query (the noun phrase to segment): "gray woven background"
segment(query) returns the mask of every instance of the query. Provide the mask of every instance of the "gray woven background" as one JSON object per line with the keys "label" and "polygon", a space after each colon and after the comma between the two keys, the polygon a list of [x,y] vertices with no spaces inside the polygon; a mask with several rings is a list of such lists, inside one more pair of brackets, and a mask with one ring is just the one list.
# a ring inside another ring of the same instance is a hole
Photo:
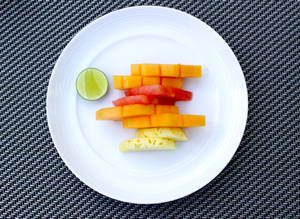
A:
{"label": "gray woven background", "polygon": [[[4,1],[0,0],[0,58],[1,70],[0,85],[1,89],[0,128],[1,137],[0,162],[0,218],[7,218],[142,218],[274,218],[300,218],[300,164],[300,108],[300,1],[246,1],[219,0],[203,1],[129,1],[77,1],[77,3],[66,1]],[[175,201],[158,205],[136,205],[119,202],[103,196],[89,188],[77,179],[66,167],[59,156],[51,139],[47,125],[45,106],[47,86],[54,65],[61,51],[77,32],[94,19],[114,10],[135,5],[159,5],[171,7],[185,11],[201,19],[215,29],[228,43],[238,58],[246,78],[249,95],[249,115],[245,134],[238,150],[231,162],[221,174],[204,188],[189,196]]]}

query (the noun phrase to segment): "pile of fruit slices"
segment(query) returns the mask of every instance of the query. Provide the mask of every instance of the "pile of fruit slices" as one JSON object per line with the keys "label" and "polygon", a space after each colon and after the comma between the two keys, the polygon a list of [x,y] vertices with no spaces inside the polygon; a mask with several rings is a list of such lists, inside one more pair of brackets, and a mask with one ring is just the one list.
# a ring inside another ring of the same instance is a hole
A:
{"label": "pile of fruit slices", "polygon": [[175,141],[186,141],[188,138],[181,128],[188,127],[205,126],[205,116],[201,115],[187,115],[179,114],[179,108],[173,104],[177,101],[187,101],[192,100],[192,92],[182,89],[183,81],[183,77],[201,77],[201,65],[157,64],[131,64],[131,76],[113,76],[113,84],[115,89],[120,89],[125,90],[125,96],[112,102],[116,107],[99,109],[96,113],[96,120],[113,120],[115,121],[122,120],[123,124],[123,128],[137,128],[136,138],[122,142],[120,146],[120,151],[166,150],[172,150],[176,149]]}

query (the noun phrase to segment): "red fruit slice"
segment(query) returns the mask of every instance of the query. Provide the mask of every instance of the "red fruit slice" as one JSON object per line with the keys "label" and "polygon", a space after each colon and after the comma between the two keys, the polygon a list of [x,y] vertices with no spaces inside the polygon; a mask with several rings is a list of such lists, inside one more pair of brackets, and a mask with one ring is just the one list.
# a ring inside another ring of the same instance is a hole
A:
{"label": "red fruit slice", "polygon": [[146,86],[142,86],[134,88],[128,89],[125,93],[126,96],[139,95],[153,96],[158,97],[171,98],[175,100],[191,100],[192,98],[192,92],[177,88],[168,87],[160,85],[148,85]]}
{"label": "red fruit slice", "polygon": [[142,95],[134,95],[132,96],[126,96],[118,99],[112,102],[116,106],[130,105],[135,104],[150,104],[169,105],[174,105],[175,101],[174,99],[162,98],[150,96]]}
{"label": "red fruit slice", "polygon": [[151,104],[166,105],[174,105],[176,101],[175,100],[170,98],[166,98],[158,97],[148,96],[149,99]]}
{"label": "red fruit slice", "polygon": [[148,97],[144,95],[136,95],[134,96],[126,96],[118,99],[112,102],[116,106],[128,105],[135,104],[150,104],[150,101]]}

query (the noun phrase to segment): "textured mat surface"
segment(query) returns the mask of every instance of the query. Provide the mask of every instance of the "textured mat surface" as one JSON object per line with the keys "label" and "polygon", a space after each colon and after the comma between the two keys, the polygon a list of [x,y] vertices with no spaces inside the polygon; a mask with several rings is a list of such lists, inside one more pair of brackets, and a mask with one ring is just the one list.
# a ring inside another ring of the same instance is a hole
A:
{"label": "textured mat surface", "polygon": [[[0,218],[142,218],[300,218],[300,108],[300,1],[240,1],[224,0],[198,1],[128,1],[78,1],[74,3],[67,1],[0,1],[0,21],[1,25],[0,40],[0,96],[1,100],[0,117]],[[45,106],[47,86],[54,65],[61,51],[77,32],[94,19],[114,10],[135,5],[159,5],[171,7],[185,11],[201,19],[215,29],[228,43],[238,58],[246,78],[249,95],[249,115],[245,134],[238,150],[231,162],[221,174],[204,188],[186,198],[159,205],[136,205],[119,202],[101,195],[84,185],[68,170],[60,158],[51,139],[47,126]]]}

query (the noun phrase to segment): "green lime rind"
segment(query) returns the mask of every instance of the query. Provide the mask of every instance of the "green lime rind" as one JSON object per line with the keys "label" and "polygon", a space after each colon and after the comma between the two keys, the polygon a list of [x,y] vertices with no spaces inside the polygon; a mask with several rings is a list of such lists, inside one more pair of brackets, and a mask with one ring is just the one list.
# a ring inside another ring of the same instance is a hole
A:
{"label": "green lime rind", "polygon": [[83,99],[92,101],[97,100],[104,96],[107,92],[108,88],[108,81],[106,75],[101,71],[95,68],[87,68],[80,72],[76,80],[76,88],[77,92]]}

